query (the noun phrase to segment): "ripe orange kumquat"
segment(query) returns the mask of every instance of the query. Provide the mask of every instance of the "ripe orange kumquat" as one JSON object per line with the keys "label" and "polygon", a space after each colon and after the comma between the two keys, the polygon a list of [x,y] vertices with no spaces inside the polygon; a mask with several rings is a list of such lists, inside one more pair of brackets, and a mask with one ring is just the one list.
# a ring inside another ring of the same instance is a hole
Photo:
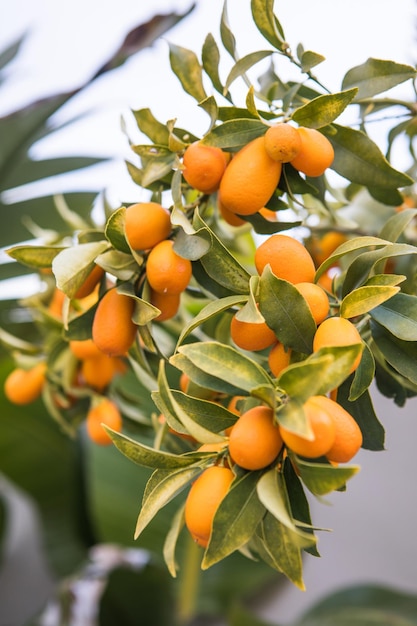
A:
{"label": "ripe orange kumquat", "polygon": [[228,492],[234,477],[232,470],[227,467],[215,465],[204,470],[192,485],[187,497],[185,507],[185,523],[189,532],[197,544],[205,548],[208,544],[211,536],[213,521],[217,510],[221,502]]}
{"label": "ripe orange kumquat", "polygon": [[362,433],[356,421],[349,412],[334,400],[325,396],[316,396],[316,401],[331,417],[335,425],[335,439],[331,447],[326,453],[327,460],[337,463],[345,463],[350,461],[357,453],[361,447],[363,442],[363,438]]}
{"label": "ripe orange kumquat", "polygon": [[89,438],[96,444],[105,446],[111,444],[112,441],[110,436],[103,427],[104,425],[119,433],[122,429],[123,422],[121,414],[116,404],[107,398],[102,398],[99,403],[93,405],[89,410],[86,417],[86,428]]}
{"label": "ripe orange kumquat", "polygon": [[137,250],[146,250],[152,248],[158,243],[164,240],[170,235],[171,227],[170,213],[157,202],[142,202],[131,205],[126,209],[125,216],[125,229],[126,237],[132,249]]}
{"label": "ripe orange kumquat", "polygon": [[206,145],[197,140],[188,146],[184,152],[183,161],[184,168],[182,173],[185,180],[192,187],[204,193],[213,193],[218,189],[229,159],[229,155],[217,147]]}
{"label": "ripe orange kumquat", "polygon": [[306,418],[313,433],[313,438],[309,439],[296,433],[281,425],[280,426],[280,432],[285,445],[296,454],[302,456],[309,458],[316,458],[325,455],[334,443],[336,435],[336,428],[332,418],[327,411],[323,409],[319,396],[311,396],[303,406]]}
{"label": "ripe orange kumquat", "polygon": [[282,172],[282,164],[270,158],[265,149],[264,137],[259,137],[251,141],[238,151],[227,166],[222,178],[219,189],[219,196],[221,204],[229,211],[241,215],[248,215],[256,213],[267,204],[277,187]]}
{"label": "ripe orange kumquat", "polygon": [[287,123],[278,123],[270,127],[269,127],[264,136],[265,148],[269,156],[274,160],[283,163],[291,162],[297,155],[301,148],[301,138],[297,128],[294,127]]}
{"label": "ripe orange kumquat", "polygon": [[291,349],[286,349],[284,345],[280,342],[277,342],[271,349],[268,356],[268,364],[273,376],[278,377],[284,369],[286,369],[290,365],[291,357]]}
{"label": "ripe orange kumquat", "polygon": [[313,282],[315,273],[315,268],[313,260],[310,254],[303,244],[297,240],[287,235],[277,234],[271,236],[260,244],[256,249],[254,260],[257,271],[261,275],[265,267],[269,264],[273,273],[278,277],[294,284],[302,282]]}
{"label": "ripe orange kumquat", "polygon": [[240,416],[230,432],[229,439],[229,452],[232,459],[236,464],[245,469],[250,470],[255,470],[264,468],[271,464],[277,457],[282,447],[283,443],[279,428],[274,419],[274,412],[270,407],[264,406],[256,406],[246,411]]}
{"label": "ripe orange kumquat", "polygon": [[294,285],[297,290],[299,291],[306,301],[311,311],[314,320],[317,325],[324,321],[329,314],[330,306],[328,296],[322,287],[314,283],[302,282]]}
{"label": "ripe orange kumquat", "polygon": [[118,357],[111,357],[102,353],[102,355],[84,358],[81,365],[80,373],[85,383],[90,387],[98,391],[103,392],[117,374],[125,373],[126,369],[126,364]]}
{"label": "ripe orange kumquat", "polygon": [[158,308],[162,312],[152,321],[158,322],[162,322],[173,318],[178,312],[180,305],[180,300],[181,298],[180,293],[176,294],[162,294],[155,291],[151,289],[151,295],[150,300],[151,304]]}
{"label": "ripe orange kumquat", "polygon": [[46,376],[46,363],[42,361],[38,363],[29,369],[25,369],[18,367],[11,371],[5,379],[4,388],[4,392],[7,399],[12,403],[16,405],[26,405],[31,403],[38,399],[41,395],[44,387]]}
{"label": "ripe orange kumquat", "polygon": [[299,127],[297,130],[301,140],[301,146],[295,158],[290,161],[293,167],[310,177],[317,177],[321,175],[332,165],[334,158],[334,150],[332,145],[328,139],[320,132],[314,128]]}
{"label": "ripe orange kumquat", "polygon": [[156,245],[149,254],[146,265],[146,273],[149,284],[154,291],[166,295],[174,295],[183,292],[187,287],[191,279],[192,273],[192,266],[191,261],[180,256],[173,250],[173,240],[164,240]]}
{"label": "ripe orange kumquat", "polygon": [[235,314],[231,320],[230,331],[230,335],[235,344],[242,349],[249,351],[260,351],[265,349],[277,342],[277,338],[273,330],[264,322],[246,322],[238,319]]}
{"label": "ripe orange kumquat", "polygon": [[[313,351],[316,352],[321,348],[326,347],[348,346],[355,344],[362,344],[362,340],[359,332],[353,323],[349,320],[338,316],[334,316],[326,319],[319,325],[313,339]],[[355,371],[360,364],[362,353],[359,353],[351,369],[351,372]]]}
{"label": "ripe orange kumquat", "polygon": [[120,356],[125,355],[134,342],[136,336],[137,330],[136,324],[132,321],[135,305],[134,299],[126,295],[118,293],[115,287],[107,291],[98,304],[94,317],[92,327],[92,337],[94,342],[101,352],[110,356]]}
{"label": "ripe orange kumquat", "polygon": [[85,298],[91,294],[97,286],[103,277],[105,273],[104,269],[98,265],[95,265],[86,279],[82,285],[78,289],[74,297],[77,299],[81,299]]}

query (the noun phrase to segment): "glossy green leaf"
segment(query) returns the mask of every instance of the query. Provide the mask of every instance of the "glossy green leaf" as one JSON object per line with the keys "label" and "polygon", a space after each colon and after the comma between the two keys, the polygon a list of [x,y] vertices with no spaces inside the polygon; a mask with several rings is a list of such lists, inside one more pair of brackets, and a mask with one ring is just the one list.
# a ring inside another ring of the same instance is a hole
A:
{"label": "glossy green leaf", "polygon": [[304,402],[312,395],[324,395],[341,384],[347,377],[357,356],[362,349],[361,343],[348,346],[322,348],[304,360],[289,366],[281,373],[277,380],[278,387],[284,390],[289,397]]}
{"label": "glossy green leaf", "polygon": [[417,209],[409,208],[401,211],[397,212],[386,221],[379,234],[381,238],[395,243],[409,224],[417,215]]}
{"label": "glossy green leaf", "polygon": [[134,536],[136,540],[142,532],[159,511],[175,497],[201,472],[201,468],[195,466],[186,468],[163,470],[159,469],[154,472],[147,483],[143,497],[141,507],[137,521]]}
{"label": "glossy green leaf", "polygon": [[207,97],[203,84],[202,75],[202,68],[194,52],[181,46],[171,43],[169,45],[169,53],[171,68],[180,81],[184,91],[193,97],[199,102],[203,100]]}
{"label": "glossy green leaf", "polygon": [[335,149],[335,157],[331,167],[339,174],[352,182],[371,188],[394,189],[409,186],[413,181],[409,176],[393,168],[383,155],[379,148],[370,137],[363,132],[349,127],[332,124],[331,126],[325,127],[321,130],[329,139]]}
{"label": "glossy green leaf", "polygon": [[286,575],[290,581],[294,583],[301,590],[305,589],[302,573],[302,564],[301,551],[296,542],[293,531],[284,525],[268,512],[259,526],[255,543],[255,548],[261,558],[272,567]]}
{"label": "glossy green leaf", "polygon": [[316,544],[315,537],[297,528],[295,521],[292,517],[290,508],[289,497],[285,480],[283,475],[275,468],[273,468],[264,473],[257,483],[257,491],[259,499],[268,511],[283,525],[294,533],[294,540],[301,549]]}
{"label": "glossy green leaf", "polygon": [[53,246],[20,245],[9,249],[5,252],[11,257],[20,263],[35,269],[46,268],[51,268],[53,259],[64,249],[63,247]]}
{"label": "glossy green leaf", "polygon": [[167,533],[163,548],[163,554],[165,563],[171,576],[175,578],[177,574],[177,561],[175,555],[175,550],[180,533],[184,526],[184,503],[177,511],[172,519],[169,531]]}
{"label": "glossy green leaf", "polygon": [[416,296],[403,293],[399,293],[390,300],[372,310],[371,315],[373,319],[395,336],[404,341],[417,341],[417,298]]}
{"label": "glossy green leaf", "polygon": [[400,288],[396,286],[376,286],[366,285],[356,289],[345,296],[342,301],[340,309],[340,316],[346,318],[351,318],[362,315],[370,311],[376,307],[389,300],[398,292]]}
{"label": "glossy green leaf", "polygon": [[202,569],[207,569],[247,543],[251,537],[265,512],[265,508],[258,499],[256,488],[257,482],[260,476],[260,471],[243,472],[234,479],[226,495],[221,502],[214,515],[211,537],[202,561]]}
{"label": "glossy green leaf", "polygon": [[93,268],[95,259],[109,247],[109,243],[105,240],[100,242],[96,242],[81,244],[75,247],[70,247],[63,250],[53,259],[52,265],[52,269],[56,279],[57,287],[65,293],[68,297],[72,298],[86,279]]}
{"label": "glossy green leaf", "polygon": [[167,126],[156,119],[149,108],[143,108],[138,110],[133,110],[132,112],[140,131],[142,131],[155,145],[168,145],[169,133]]}
{"label": "glossy green leaf", "polygon": [[366,282],[373,273],[378,271],[380,267],[384,268],[385,261],[390,258],[417,254],[417,247],[407,244],[397,243],[393,243],[386,246],[368,252],[364,252],[356,257],[352,262],[347,269],[343,285],[342,294],[344,296],[355,289],[362,284]]}
{"label": "glossy green leaf", "polygon": [[220,27],[220,34],[222,43],[224,47],[231,56],[235,59],[236,49],[236,42],[234,34],[230,28],[227,9],[227,3],[225,0],[223,7],[221,18]]}
{"label": "glossy green leaf", "polygon": [[284,50],[288,45],[285,40],[285,36],[281,25],[273,12],[274,4],[274,0],[251,0],[251,9],[254,22],[260,32],[270,44],[280,51]]}
{"label": "glossy green leaf", "polygon": [[[306,494],[305,490],[290,458],[287,456],[284,462],[283,470],[284,472],[286,487],[290,504],[290,509],[293,517],[297,522],[298,525],[303,531],[312,535],[314,534],[315,529],[312,524],[309,501]],[[304,550],[314,556],[320,556],[316,546],[316,538],[313,536],[311,545],[304,548]]]}
{"label": "glossy green leaf", "polygon": [[241,148],[254,139],[262,135],[267,131],[267,125],[258,119],[248,118],[237,118],[226,121],[212,129],[203,139],[201,143],[219,147],[223,149],[234,148],[232,149]]}
{"label": "glossy green leaf", "polygon": [[273,51],[265,50],[263,51],[257,51],[246,55],[237,61],[227,76],[224,88],[224,93],[226,93],[233,82],[239,77],[243,75],[256,64],[260,61],[272,54]]}
{"label": "glossy green leaf", "polygon": [[202,265],[209,276],[232,293],[247,294],[249,289],[249,280],[250,276],[246,270],[239,262],[234,255],[230,253],[220,239],[208,226],[195,211],[193,225],[200,233],[200,237],[204,231],[211,244],[209,251],[200,260]]}
{"label": "glossy green leaf", "polygon": [[329,594],[317,602],[294,626],[413,626],[417,625],[417,597],[411,593],[406,593],[389,587],[385,585],[355,584]]}
{"label": "glossy green leaf", "polygon": [[315,281],[317,281],[320,276],[340,259],[351,252],[357,252],[361,250],[365,250],[367,248],[380,248],[390,244],[389,240],[385,240],[378,237],[368,236],[363,236],[359,237],[355,237],[341,244],[319,267],[316,272]]}
{"label": "glossy green leaf", "polygon": [[303,72],[308,72],[314,67],[325,61],[325,57],[322,55],[310,50],[303,50],[299,58],[301,64],[301,68]]}
{"label": "glossy green leaf", "polygon": [[121,206],[119,209],[113,212],[106,223],[105,234],[107,238],[115,249],[127,254],[130,254],[130,248],[126,240],[124,229],[124,224],[126,208]]}
{"label": "glossy green leaf", "polygon": [[[161,359],[158,377],[158,383],[161,398],[167,407],[170,414],[174,416],[182,425],[186,430],[186,432],[192,436],[198,441],[202,443],[206,443],[223,442],[223,437],[217,434],[211,429],[204,426],[196,419],[193,411],[195,404],[192,399],[185,400],[183,396],[179,394],[174,395],[173,391],[169,387],[163,359]],[[178,397],[181,400],[178,402]]]}
{"label": "glossy green leaf", "polygon": [[289,282],[275,276],[268,265],[264,270],[260,279],[259,288],[259,308],[269,327],[273,329],[278,338],[285,346],[302,353],[311,353],[313,338],[316,331],[316,326],[310,310],[305,300],[298,290]]}
{"label": "glossy green leaf", "polygon": [[[252,389],[262,385],[272,386],[272,382],[265,370],[253,360],[242,354],[231,346],[212,341],[193,343],[184,345],[180,347],[177,354],[185,356],[193,364],[202,371],[219,380],[227,382],[236,389],[240,389],[250,393]],[[175,366],[177,359],[177,355],[174,355],[169,361]]]}
{"label": "glossy green leaf", "polygon": [[116,250],[114,247],[97,256],[96,263],[107,272],[122,281],[130,281],[138,272],[138,263],[130,252],[129,254]]}
{"label": "glossy green leaf", "polygon": [[373,97],[377,94],[384,92],[408,80],[413,80],[416,76],[416,71],[414,67],[392,61],[369,58],[364,64],[351,68],[345,75],[342,82],[342,87],[345,88],[357,87],[359,89],[356,100]]}
{"label": "glossy green leaf", "polygon": [[361,396],[353,401],[350,401],[350,392],[351,382],[348,380],[339,387],[337,394],[337,401],[352,415],[359,425],[363,436],[363,440],[362,447],[367,450],[378,451],[384,450],[385,435],[384,428],[376,416],[369,390],[365,391]]}
{"label": "glossy green leaf", "polygon": [[372,320],[371,325],[372,336],[379,350],[389,364],[403,376],[414,384],[417,384],[417,345],[415,341],[405,341],[400,339],[391,333],[385,328]]}
{"label": "glossy green leaf", "polygon": [[202,60],[203,68],[209,77],[215,89],[221,94],[223,94],[224,88],[219,73],[220,54],[219,49],[213,36],[210,32],[204,41],[202,49]]}
{"label": "glossy green leaf", "polygon": [[357,89],[350,89],[338,93],[321,95],[295,110],[291,117],[295,121],[301,126],[318,129],[331,123],[340,116],[345,109],[352,101],[357,93]]}
{"label": "glossy green leaf", "polygon": [[[237,416],[218,403],[190,396],[180,391],[171,389],[170,392],[176,406],[178,406],[191,418],[196,422],[212,433],[218,433],[232,426],[236,422]],[[157,405],[162,407],[163,405],[159,403],[160,393],[155,393],[152,397]],[[214,441],[214,437],[212,437],[210,443]],[[169,404],[163,406],[167,406],[170,411]],[[164,413],[167,418],[169,417]]]}
{"label": "glossy green leaf", "polygon": [[195,329],[205,322],[215,317],[219,314],[237,305],[242,304],[247,300],[247,296],[238,295],[236,296],[229,296],[211,301],[183,328],[178,338],[177,347],[183,343],[184,339],[190,335]]}
{"label": "glossy green leaf", "polygon": [[248,393],[232,382],[206,372],[203,368],[198,367],[194,361],[185,354],[182,354],[181,347],[170,359],[170,363],[175,367],[182,372],[185,372],[192,382],[201,387],[217,392],[233,396],[234,395],[243,395]]}
{"label": "glossy green leaf", "polygon": [[352,477],[360,470],[359,466],[353,465],[333,466],[329,464],[309,462],[296,457],[296,464],[303,482],[308,489],[315,495],[321,496],[344,487],[347,481]]}
{"label": "glossy green leaf", "polygon": [[353,401],[358,399],[371,385],[374,379],[375,373],[375,360],[372,352],[366,342],[363,342],[363,348],[360,363],[354,374],[354,377],[350,389],[349,400]]}
{"label": "glossy green leaf", "polygon": [[121,433],[116,432],[109,428],[105,427],[117,449],[128,458],[135,463],[143,467],[154,469],[174,470],[194,465],[197,459],[186,456],[173,454],[148,446]]}

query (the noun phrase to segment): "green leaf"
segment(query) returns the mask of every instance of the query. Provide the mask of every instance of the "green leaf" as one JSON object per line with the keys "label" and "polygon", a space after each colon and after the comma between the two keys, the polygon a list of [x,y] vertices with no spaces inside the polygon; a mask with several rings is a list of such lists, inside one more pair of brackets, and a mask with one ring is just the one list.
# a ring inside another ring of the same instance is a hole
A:
{"label": "green leaf", "polygon": [[263,272],[259,284],[259,308],[269,327],[273,329],[278,338],[285,346],[302,353],[308,353],[312,351],[313,338],[316,331],[316,326],[310,310],[305,300],[298,290],[290,283],[275,276],[268,265]]}
{"label": "green leaf", "polygon": [[314,495],[321,496],[344,487],[347,480],[354,476],[361,468],[355,465],[345,466],[333,466],[329,464],[308,462],[295,456],[296,465],[300,473],[300,477],[305,485]]}
{"label": "green leaf", "polygon": [[371,321],[371,326],[372,336],[379,350],[389,364],[403,376],[414,384],[417,384],[417,345],[415,341],[405,341],[400,339],[391,333],[385,328],[374,321]]}
{"label": "green leaf", "polygon": [[[185,344],[179,348],[178,353],[171,357],[170,361],[174,366],[181,361],[178,357],[184,356],[201,371],[227,384],[229,388],[233,389],[232,395],[239,395],[240,389],[249,393],[255,388],[263,385],[272,386],[272,382],[265,370],[254,361],[230,346],[212,341]],[[198,380],[194,381],[200,384]]]}
{"label": "green leaf", "polygon": [[316,272],[315,281],[317,281],[320,276],[340,259],[351,252],[356,252],[370,247],[375,248],[381,248],[391,243],[387,240],[385,240],[378,237],[368,236],[362,236],[360,237],[355,237],[341,244],[319,267]]}
{"label": "green leaf", "polygon": [[202,324],[213,318],[220,313],[225,311],[237,305],[242,304],[247,300],[247,296],[238,295],[236,296],[230,296],[209,302],[182,330],[179,336],[177,344],[177,348],[184,340],[188,336],[197,328]]}
{"label": "green leaf", "polygon": [[248,118],[238,118],[226,121],[215,127],[202,139],[202,143],[208,145],[216,146],[223,149],[234,148],[232,149],[241,148],[254,139],[264,134],[268,128],[265,123],[258,119]]}
{"label": "green leaf", "polygon": [[233,293],[247,294],[249,289],[249,281],[250,275],[234,256],[228,250],[222,242],[203,220],[196,210],[193,223],[200,236],[205,235],[211,244],[209,252],[199,259],[204,269],[211,278]]}
{"label": "green leaf", "polygon": [[382,326],[395,336],[404,341],[417,341],[417,298],[416,296],[403,293],[399,293],[388,301],[375,308],[371,312],[371,317]]}
{"label": "green leaf", "polygon": [[6,253],[15,260],[22,264],[35,269],[48,268],[52,266],[52,260],[64,249],[63,247],[51,246],[20,245],[7,249]]}
{"label": "green leaf", "polygon": [[272,55],[272,51],[266,50],[262,51],[258,51],[248,54],[242,58],[238,60],[229,73],[229,75],[227,76],[224,88],[224,95],[226,94],[230,86],[237,78],[241,76],[254,65],[268,56]]}
{"label": "green leaf", "polygon": [[137,539],[144,529],[161,509],[175,497],[201,472],[201,468],[195,466],[187,468],[163,470],[157,469],[152,475],[147,483],[143,497],[141,509],[137,521],[134,537]]}
{"label": "green leaf", "polygon": [[361,430],[363,437],[362,447],[367,450],[378,451],[384,450],[385,432],[375,413],[370,394],[368,390],[364,392],[361,396],[353,401],[349,400],[351,383],[348,379],[346,382],[339,386],[337,394],[337,402],[343,406],[354,418],[357,422]]}
{"label": "green leaf", "polygon": [[281,523],[271,514],[267,513],[261,523],[257,531],[257,536],[254,545],[256,550],[261,558],[272,567],[286,575],[290,581],[294,583],[300,590],[305,590],[302,574],[302,564],[301,551],[296,542],[293,531]]}
{"label": "green leaf", "polygon": [[349,293],[343,298],[340,309],[340,316],[346,318],[351,318],[362,315],[377,307],[391,298],[398,292],[400,288],[396,286],[374,286],[366,285],[361,287],[360,287]]}
{"label": "green leaf", "polygon": [[[229,411],[220,404],[188,395],[180,391],[171,389],[170,394],[175,406],[179,406],[183,412],[211,433],[219,433],[232,426],[236,422],[237,416]],[[164,402],[162,392],[152,394],[152,398],[163,413],[169,423],[169,416],[165,411],[172,411],[176,408]],[[213,442],[215,437],[211,436],[210,443]],[[174,413],[174,418],[179,418]]]}
{"label": "green leaf", "polygon": [[412,626],[416,626],[417,604],[417,599],[414,594],[401,592],[386,586],[360,584],[347,587],[326,596],[314,605],[295,626]]}
{"label": "green leaf", "polygon": [[270,44],[274,46],[277,50],[282,51],[289,47],[285,40],[285,36],[281,25],[273,12],[274,0],[251,0],[251,9],[254,22],[260,32]]}
{"label": "green leaf", "polygon": [[115,249],[127,254],[132,253],[126,240],[124,226],[126,207],[121,207],[112,213],[106,224],[105,235]]}
{"label": "green leaf", "polygon": [[399,256],[413,255],[417,254],[417,247],[408,244],[394,243],[390,243],[389,245],[369,252],[365,252],[357,256],[351,263],[346,272],[342,291],[344,296],[368,280],[373,271],[377,271],[380,264],[384,264],[387,259]]}
{"label": "green leaf", "polygon": [[356,100],[359,100],[372,97],[379,93],[384,92],[408,80],[413,80],[416,76],[416,72],[415,68],[411,66],[390,61],[382,60],[373,58],[369,58],[365,63],[350,69],[344,76],[342,83],[343,88],[357,87],[359,89]]}
{"label": "green leaf", "polygon": [[185,92],[189,94],[199,102],[203,100],[207,97],[203,84],[202,75],[202,68],[194,52],[183,47],[170,43],[169,46],[169,54],[171,67],[174,74],[178,77]]}
{"label": "green leaf", "polygon": [[338,118],[345,109],[352,101],[357,93],[357,89],[351,89],[337,93],[328,95],[327,94],[318,96],[306,104],[296,109],[291,117],[295,121],[301,126],[318,129],[332,123],[336,119]]}
{"label": "green leaf", "polygon": [[[160,396],[163,402],[171,415],[182,424],[188,434],[192,436],[198,441],[202,443],[222,442],[224,438],[211,430],[201,425],[199,421],[195,420],[195,416],[193,410],[196,404],[191,398],[188,401],[184,400],[184,396],[175,395],[169,387],[165,370],[165,363],[161,359],[158,377],[158,381]],[[180,402],[177,401],[180,396]],[[183,400],[181,403],[181,397]]]}
{"label": "green leaf", "polygon": [[260,471],[244,472],[233,480],[228,492],[219,505],[214,517],[211,537],[202,562],[202,569],[207,569],[247,543],[252,536],[265,511],[257,496],[256,485],[261,473]]}
{"label": "green leaf", "polygon": [[202,60],[203,68],[209,77],[214,87],[220,94],[224,94],[224,88],[220,78],[219,71],[220,55],[218,47],[213,35],[209,32],[204,42],[202,50]]}
{"label": "green leaf", "polygon": [[335,152],[335,157],[331,168],[350,181],[370,188],[393,189],[409,186],[413,181],[409,176],[393,168],[384,156],[377,145],[364,132],[335,124],[321,129],[328,138],[332,144]]}
{"label": "green leaf", "polygon": [[349,346],[322,348],[301,362],[290,365],[283,371],[277,380],[278,387],[284,390],[289,397],[303,403],[312,395],[324,395],[341,384],[347,377],[358,354],[362,349],[361,343]]}
{"label": "green leaf", "polygon": [[221,14],[220,30],[221,40],[224,47],[231,56],[235,59],[236,49],[236,41],[232,31],[231,30],[229,24],[227,9],[227,2],[225,1],[223,5],[222,16]]}
{"label": "green leaf", "polygon": [[386,221],[379,234],[381,239],[385,239],[392,242],[396,242],[410,222],[417,216],[417,209],[409,208],[402,211],[397,212]]}
{"label": "green leaf", "polygon": [[74,297],[78,289],[84,282],[93,268],[95,259],[110,247],[108,241],[99,241],[97,242],[86,243],[66,248],[53,258],[52,269],[56,279],[57,287],[65,293],[70,298]]}
{"label": "green leaf", "polygon": [[326,60],[324,56],[313,51],[308,50],[304,51],[304,49],[301,54],[299,59],[301,64],[301,68],[303,72],[308,72],[314,67]]}
{"label": "green leaf", "polygon": [[177,511],[172,519],[171,525],[166,537],[163,548],[163,552],[164,560],[169,572],[174,579],[177,573],[177,564],[175,556],[175,550],[180,533],[184,526],[184,511],[185,503]]}
{"label": "green leaf", "polygon": [[283,525],[294,533],[294,540],[297,544],[299,548],[303,548],[315,545],[316,541],[315,537],[297,528],[295,520],[292,518],[287,487],[284,477],[276,468],[272,469],[264,473],[257,483],[257,491],[259,499],[268,511]]}
{"label": "green leaf", "polygon": [[372,384],[375,374],[375,360],[372,352],[366,342],[363,342],[363,350],[359,365],[355,372],[349,395],[349,400],[353,401],[358,399]]}
{"label": "green leaf", "polygon": [[138,110],[133,110],[132,112],[140,131],[144,133],[155,145],[168,145],[169,139],[169,132],[167,126],[159,122],[154,116],[149,108],[145,108]]}
{"label": "green leaf", "polygon": [[196,458],[182,455],[173,454],[153,448],[131,438],[121,433],[116,432],[109,428],[105,427],[111,437],[114,444],[122,454],[135,463],[143,467],[147,467],[153,469],[167,469],[171,471],[191,466],[196,464]]}

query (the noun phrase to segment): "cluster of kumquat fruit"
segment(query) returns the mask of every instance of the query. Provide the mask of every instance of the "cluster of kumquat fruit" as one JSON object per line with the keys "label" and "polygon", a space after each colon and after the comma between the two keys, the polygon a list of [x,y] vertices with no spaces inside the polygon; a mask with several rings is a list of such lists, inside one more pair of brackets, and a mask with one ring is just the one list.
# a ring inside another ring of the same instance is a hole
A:
{"label": "cluster of kumquat fruit", "polygon": [[269,210],[266,206],[278,187],[281,177],[283,164],[289,164],[297,170],[309,177],[320,177],[332,164],[334,157],[334,150],[330,141],[319,130],[303,127],[296,127],[288,123],[283,122],[269,126],[263,135],[252,140],[232,155],[215,146],[206,145],[199,140],[191,144],[184,150],[182,174],[187,183],[196,190],[206,194],[218,192],[217,202],[220,215],[232,226],[239,226],[245,223],[245,217],[259,213],[267,219],[274,218],[274,211]]}
{"label": "cluster of kumquat fruit", "polygon": [[[414,180],[394,168],[366,132],[366,123],[358,130],[335,123],[346,107],[360,103],[356,78],[362,86],[382,71],[384,80],[371,80],[368,93],[391,81],[415,79],[415,69],[370,61],[346,76],[342,93],[329,93],[308,71],[322,56],[302,53],[295,66],[304,73],[300,83],[281,81],[272,66],[259,82],[260,90],[251,85],[243,108],[234,104],[230,86],[265,55],[250,55],[237,61],[223,86],[216,65],[214,40],[206,39],[200,65],[195,56],[177,45],[169,50],[173,69],[185,89],[210,116],[210,129],[201,137],[176,126],[176,119],[161,124],[147,108],[133,112],[138,128],[152,143],[131,146],[137,162],[126,165],[144,200],[111,208],[103,201],[103,223],[68,221],[72,237],[57,232],[54,245],[12,247],[8,255],[40,274],[41,292],[23,302],[42,337],[31,345],[0,331],[17,365],[5,381],[4,390],[9,401],[22,406],[42,397],[47,409],[65,431],[104,446],[111,444],[138,466],[153,470],[143,494],[134,537],[138,537],[162,507],[180,496],[163,549],[168,570],[176,576],[175,546],[182,537],[203,547],[201,568],[205,569],[237,551],[276,569],[302,588],[302,553],[317,555],[316,528],[310,518],[308,494],[319,497],[346,489],[346,483],[359,469],[352,461],[361,449],[384,450],[384,430],[373,410],[370,389],[372,383],[400,404],[417,393],[417,290],[415,276],[415,207],[402,202]],[[256,0],[251,2],[255,23],[276,54],[288,56],[279,21]],[[348,211],[360,195],[386,205],[372,213],[372,233]],[[204,91],[203,71],[229,104],[223,107]],[[234,56],[228,24],[222,23],[227,51]]]}

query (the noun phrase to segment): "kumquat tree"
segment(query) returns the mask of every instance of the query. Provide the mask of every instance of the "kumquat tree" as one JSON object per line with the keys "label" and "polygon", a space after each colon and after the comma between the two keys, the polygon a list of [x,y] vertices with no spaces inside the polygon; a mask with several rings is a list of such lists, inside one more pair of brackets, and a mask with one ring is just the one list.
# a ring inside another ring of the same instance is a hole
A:
{"label": "kumquat tree", "polygon": [[[72,439],[84,434],[98,446],[113,446],[150,475],[139,502],[135,538],[139,538],[168,504],[176,506],[163,546],[163,557],[171,577],[182,576],[177,556],[178,542],[189,540],[197,556],[197,570],[208,570],[237,552],[282,574],[303,590],[303,560],[319,556],[318,541],[321,531],[310,516],[309,500],[345,489],[349,480],[361,480],[354,457],[362,447],[371,454],[384,449],[384,427],[376,414],[369,389],[372,384],[390,401],[402,406],[417,393],[417,267],[414,136],[416,103],[391,97],[388,92],[403,83],[415,84],[416,68],[393,61],[370,58],[341,77],[341,89],[333,94],[318,78],[322,56],[299,45],[295,52],[287,41],[272,0],[250,0],[254,28],[264,37],[265,47],[240,57],[238,38],[230,29],[226,4],[222,13],[218,40],[208,33],[200,53],[170,43],[168,63],[182,88],[206,115],[207,129],[200,137],[177,125],[176,120],[158,120],[148,107],[131,112],[144,143],[130,142],[132,156],[126,166],[138,189],[138,203],[104,207],[105,220],[90,216],[55,233],[54,241],[15,244],[6,251],[18,264],[39,274],[42,290],[20,303],[34,324],[33,341],[22,340],[4,328],[0,337],[16,364],[4,383],[8,401],[23,406],[41,397],[53,420]],[[392,154],[398,143],[409,156],[408,171],[396,168]],[[384,120],[382,140],[372,138],[380,119]],[[293,78],[281,78],[278,66]]]}

